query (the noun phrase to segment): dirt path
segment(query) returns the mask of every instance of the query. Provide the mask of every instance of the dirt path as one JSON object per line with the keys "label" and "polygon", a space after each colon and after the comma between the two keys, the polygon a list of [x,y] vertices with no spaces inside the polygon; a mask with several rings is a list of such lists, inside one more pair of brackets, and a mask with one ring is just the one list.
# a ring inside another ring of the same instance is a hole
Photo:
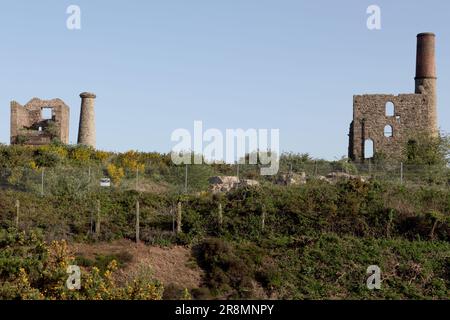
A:
{"label": "dirt path", "polygon": [[124,280],[132,278],[137,276],[154,278],[162,282],[165,286],[173,284],[179,287],[191,289],[199,287],[201,283],[202,271],[191,257],[191,250],[185,247],[177,246],[169,248],[154,247],[141,244],[137,245],[131,241],[125,240],[121,240],[109,243],[87,244],[73,244],[69,247],[73,253],[90,259],[94,259],[96,255],[108,255],[128,253],[132,256],[131,261],[122,269],[118,270],[118,280]]}

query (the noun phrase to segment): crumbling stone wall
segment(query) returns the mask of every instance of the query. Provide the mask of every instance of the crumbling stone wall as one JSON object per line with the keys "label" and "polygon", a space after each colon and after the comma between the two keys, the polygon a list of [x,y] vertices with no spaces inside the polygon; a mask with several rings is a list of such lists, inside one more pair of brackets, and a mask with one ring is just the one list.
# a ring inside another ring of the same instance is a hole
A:
{"label": "crumbling stone wall", "polygon": [[[417,53],[415,87],[415,93],[395,95],[384,94],[366,95],[354,95],[353,100],[353,120],[350,126],[349,141],[349,157],[354,161],[361,162],[370,157],[365,152],[366,144],[373,141],[373,155],[382,155],[389,160],[399,160],[407,143],[419,134],[438,135],[437,112],[435,49],[435,35],[431,33],[422,33],[417,36]],[[387,106],[389,102],[394,105],[393,112],[389,114]]]}
{"label": "crumbling stone wall", "polygon": [[[356,161],[363,161],[367,156],[364,151],[367,140],[373,140],[373,152],[384,155],[390,159],[397,160],[401,158],[403,149],[408,140],[417,133],[426,132],[430,132],[433,127],[433,121],[432,113],[434,102],[430,96],[421,94],[413,94],[387,95],[380,94],[378,95],[358,95],[354,96],[353,104],[354,112],[353,120],[350,131],[350,157]],[[386,114],[386,107],[388,102],[393,103],[394,107],[393,115]],[[392,136],[385,136],[385,128],[387,133],[392,132]]]}
{"label": "crumbling stone wall", "polygon": [[[69,123],[70,109],[61,99],[43,100],[34,98],[23,106],[15,101],[11,101],[11,144],[42,145],[49,144],[54,137],[67,145],[69,142]],[[51,109],[51,119],[44,119],[42,113],[45,108]]]}
{"label": "crumbling stone wall", "polygon": [[223,192],[228,192],[234,189],[241,187],[255,187],[259,185],[259,181],[248,179],[240,179],[234,176],[215,176],[210,178],[209,179],[210,187],[210,191],[214,193]]}

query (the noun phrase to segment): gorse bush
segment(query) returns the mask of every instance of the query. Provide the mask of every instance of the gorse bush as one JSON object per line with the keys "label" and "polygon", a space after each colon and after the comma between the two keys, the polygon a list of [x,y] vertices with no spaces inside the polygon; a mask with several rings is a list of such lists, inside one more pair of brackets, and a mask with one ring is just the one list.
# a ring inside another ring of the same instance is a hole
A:
{"label": "gorse bush", "polygon": [[81,276],[81,290],[69,290],[66,284],[69,276],[67,272],[68,266],[73,264],[75,260],[70,254],[65,241],[54,241],[50,244],[43,242],[39,234],[19,232],[10,229],[0,231],[0,299],[23,299],[27,300],[42,299],[58,300],[91,299],[99,300],[122,299],[156,300],[162,298],[163,288],[159,283],[144,281],[137,279],[121,286],[117,285],[113,275],[118,266],[116,260],[111,260],[102,272],[98,267],[83,268]]}
{"label": "gorse bush", "polygon": [[125,175],[124,170],[124,169],[113,164],[109,164],[107,167],[107,172],[108,174],[111,178],[114,184],[116,185],[120,184],[121,181]]}
{"label": "gorse bush", "polygon": [[239,254],[234,246],[222,240],[215,238],[204,240],[196,249],[197,258],[200,266],[205,270],[206,274],[205,280],[213,295],[225,298],[252,298],[253,283],[252,282],[255,277],[255,262],[252,258],[252,256]]}

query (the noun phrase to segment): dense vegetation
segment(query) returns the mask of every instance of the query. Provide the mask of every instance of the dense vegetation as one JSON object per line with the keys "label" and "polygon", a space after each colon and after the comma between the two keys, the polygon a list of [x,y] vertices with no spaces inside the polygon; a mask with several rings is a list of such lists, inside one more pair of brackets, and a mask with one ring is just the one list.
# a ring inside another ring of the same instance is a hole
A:
{"label": "dense vegetation", "polygon": [[[240,189],[225,195],[185,195],[181,199],[166,195],[120,191],[100,195],[102,203],[102,227],[99,237],[92,233],[91,225],[92,209],[88,201],[63,196],[42,197],[19,191],[4,191],[0,193],[2,228],[11,230],[15,223],[14,198],[21,201],[20,227],[27,235],[37,231],[49,242],[62,239],[87,242],[127,238],[134,239],[134,205],[137,198],[141,204],[141,239],[149,244],[166,245],[181,244],[190,246],[200,266],[206,271],[204,287],[192,292],[194,297],[212,298],[210,297],[248,298],[257,296],[287,298],[444,298],[450,295],[450,191],[426,187],[412,189],[400,186],[350,180],[334,185],[322,182],[290,187],[270,186]],[[379,265],[387,277],[380,292],[370,292],[365,288],[366,268],[372,264]],[[173,216],[169,210],[179,199],[183,202],[183,233],[176,235],[173,231]],[[0,268],[7,268],[9,253],[0,264]],[[220,225],[218,203],[222,204],[223,219]],[[6,274],[13,275],[15,269],[8,268]]]}
{"label": "dense vegetation", "polygon": [[96,265],[89,269],[84,269],[81,290],[69,290],[65,283],[68,279],[67,269],[76,259],[69,254],[66,241],[54,241],[49,244],[42,241],[41,235],[33,231],[25,232],[19,232],[14,229],[2,230],[0,234],[0,276],[1,280],[0,291],[0,298],[5,299],[63,299],[82,300],[89,299],[93,300],[116,299],[161,299],[163,291],[162,284],[144,279],[135,279],[135,281],[119,284],[114,280],[113,273],[117,268],[117,261],[113,260],[101,271]]}
{"label": "dense vegetation", "polygon": [[[313,160],[307,155],[284,154],[281,160],[281,172],[307,171],[311,178],[305,185],[281,186],[273,183],[278,177],[259,177],[257,166],[243,166],[239,168],[241,176],[260,180],[260,186],[240,188],[226,194],[207,193],[207,177],[217,174],[233,174],[237,168],[229,165],[191,166],[188,193],[183,192],[185,167],[172,166],[169,155],[131,152],[120,154],[106,153],[85,148],[54,145],[38,148],[15,146],[0,146],[0,166],[2,170],[0,199],[0,299],[23,299],[122,299],[197,298],[368,299],[415,298],[441,299],[450,298],[450,197],[448,164],[442,160],[445,150],[429,159],[421,156],[420,145],[413,150],[406,149],[405,164],[414,165],[414,156],[428,169],[419,172],[414,183],[399,184],[396,179],[381,179],[373,172],[363,172],[371,178],[365,182],[358,179],[342,180],[333,184],[318,179],[321,170],[360,173],[360,168],[344,160],[332,162]],[[171,246],[175,244],[189,246],[196,262],[204,271],[203,286],[188,292],[182,288],[169,288],[163,293],[162,285],[150,279],[128,283],[115,282],[113,275],[123,257],[99,258],[95,261],[70,256],[65,244],[78,242],[89,243],[135,237],[135,201],[140,203],[140,240],[149,245]],[[89,285],[76,292],[65,289],[65,267],[72,262],[85,268]],[[371,291],[366,288],[366,270],[369,265],[378,265],[382,271],[382,290]],[[182,232],[177,234],[174,223],[178,202],[182,209]],[[97,180],[105,176],[110,176],[114,184],[113,188],[99,188]],[[46,168],[45,192],[41,194],[39,187],[41,169]],[[95,226],[100,216],[101,228],[95,233]],[[390,165],[381,161],[379,165],[388,170]],[[136,174],[140,180],[135,184]]]}

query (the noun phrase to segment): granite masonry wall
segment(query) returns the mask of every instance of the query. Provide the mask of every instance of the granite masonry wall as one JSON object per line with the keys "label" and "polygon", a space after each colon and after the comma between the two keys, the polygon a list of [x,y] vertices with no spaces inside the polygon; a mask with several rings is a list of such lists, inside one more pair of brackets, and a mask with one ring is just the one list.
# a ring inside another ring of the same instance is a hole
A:
{"label": "granite masonry wall", "polygon": [[[418,135],[423,134],[438,135],[436,80],[435,51],[435,35],[431,33],[422,33],[417,36],[417,52],[415,86],[415,93],[395,95],[385,94],[363,95],[354,95],[353,100],[353,120],[350,126],[348,156],[355,162],[363,162],[374,155],[382,155],[389,160],[400,160],[407,143]],[[365,151],[367,145],[373,146],[370,155]],[[388,107],[389,102],[394,107]]]}
{"label": "granite masonry wall", "polygon": [[[69,121],[70,111],[68,106],[60,99],[44,100],[34,98],[23,106],[15,101],[11,101],[11,125],[10,140],[11,144],[42,145],[49,144],[55,138],[62,142],[67,144],[69,141]],[[47,119],[43,117],[43,109],[51,109],[51,117]]]}

